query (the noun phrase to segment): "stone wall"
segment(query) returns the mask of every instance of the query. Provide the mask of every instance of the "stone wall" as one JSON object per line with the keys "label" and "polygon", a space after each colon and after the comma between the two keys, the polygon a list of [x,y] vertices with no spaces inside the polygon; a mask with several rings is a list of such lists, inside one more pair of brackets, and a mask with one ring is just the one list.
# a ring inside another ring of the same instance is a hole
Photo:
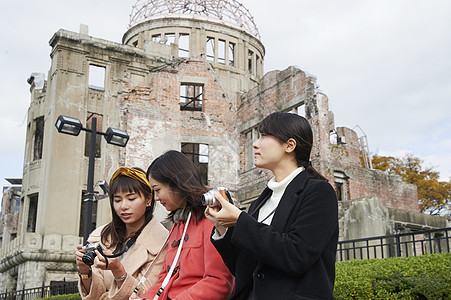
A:
{"label": "stone wall", "polygon": [[2,282],[2,291],[6,289],[10,290],[17,289],[38,287],[43,285],[49,285],[51,281],[73,281],[78,279],[76,272],[77,269],[74,254],[76,250],[76,246],[82,242],[81,238],[77,236],[63,236],[54,234],[44,236],[34,233],[24,233],[0,249],[0,282]]}

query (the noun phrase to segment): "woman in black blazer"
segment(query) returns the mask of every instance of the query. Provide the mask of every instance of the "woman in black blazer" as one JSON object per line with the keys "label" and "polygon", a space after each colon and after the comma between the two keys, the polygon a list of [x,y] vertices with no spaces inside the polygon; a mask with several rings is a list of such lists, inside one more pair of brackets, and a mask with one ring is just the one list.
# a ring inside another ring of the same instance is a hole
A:
{"label": "woman in black blazer", "polygon": [[265,299],[333,299],[333,292],[335,273],[335,260],[338,232],[337,200],[333,187],[311,165],[309,160],[313,139],[312,130],[306,119],[298,115],[287,113],[273,113],[264,119],[259,127],[260,137],[253,145],[255,152],[255,165],[272,171],[274,177],[268,182],[268,186],[250,207],[247,214],[228,202],[217,193],[215,197],[221,205],[206,208],[205,213],[207,217],[215,226],[211,240],[235,278],[235,290],[230,299],[256,300]]}

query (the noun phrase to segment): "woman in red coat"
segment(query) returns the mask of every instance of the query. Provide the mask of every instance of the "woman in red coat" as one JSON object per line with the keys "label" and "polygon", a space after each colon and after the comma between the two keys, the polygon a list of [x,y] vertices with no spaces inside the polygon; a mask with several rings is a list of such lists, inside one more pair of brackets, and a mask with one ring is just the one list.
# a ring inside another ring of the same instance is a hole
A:
{"label": "woman in red coat", "polygon": [[153,161],[147,171],[147,176],[155,194],[155,200],[160,202],[170,213],[169,217],[174,223],[169,236],[167,253],[163,265],[163,270],[159,275],[158,283],[149,289],[141,298],[146,299],[210,299],[220,300],[228,298],[233,290],[234,279],[215,248],[210,241],[210,236],[213,226],[203,215],[204,207],[201,202],[202,194],[209,191],[202,182],[199,171],[192,161],[183,154],[177,151],[169,151]]}

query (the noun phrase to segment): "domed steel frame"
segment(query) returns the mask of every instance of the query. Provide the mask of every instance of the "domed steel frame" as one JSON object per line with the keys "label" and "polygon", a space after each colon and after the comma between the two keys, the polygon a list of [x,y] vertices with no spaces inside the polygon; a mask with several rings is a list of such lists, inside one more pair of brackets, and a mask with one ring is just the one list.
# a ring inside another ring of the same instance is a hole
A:
{"label": "domed steel frame", "polygon": [[130,16],[129,28],[134,26],[148,19],[161,15],[175,14],[190,15],[198,15],[219,20],[221,22],[230,23],[239,27],[246,31],[260,40],[260,36],[252,15],[250,14],[249,10],[240,3],[234,0],[138,0],[132,8]]}

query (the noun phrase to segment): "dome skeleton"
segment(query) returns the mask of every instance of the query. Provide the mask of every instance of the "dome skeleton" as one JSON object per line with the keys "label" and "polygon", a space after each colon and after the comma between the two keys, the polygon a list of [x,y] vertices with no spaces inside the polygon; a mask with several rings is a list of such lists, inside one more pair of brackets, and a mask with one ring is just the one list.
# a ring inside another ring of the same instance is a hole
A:
{"label": "dome skeleton", "polygon": [[232,24],[241,28],[260,40],[260,35],[253,18],[248,9],[238,2],[234,0],[147,0],[137,0],[133,6],[130,16],[129,28],[149,19],[156,17],[170,14],[193,15],[204,16],[211,19],[215,19],[219,21]]}

